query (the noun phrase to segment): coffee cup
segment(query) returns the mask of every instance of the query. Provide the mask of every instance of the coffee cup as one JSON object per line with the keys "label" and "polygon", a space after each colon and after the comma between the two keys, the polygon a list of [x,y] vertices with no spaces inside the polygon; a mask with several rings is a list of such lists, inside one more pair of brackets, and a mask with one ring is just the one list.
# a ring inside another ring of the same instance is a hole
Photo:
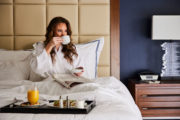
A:
{"label": "coffee cup", "polygon": [[78,100],[80,101],[76,101],[76,108],[79,108],[83,109],[85,104],[85,101],[83,100]]}
{"label": "coffee cup", "polygon": [[62,44],[65,45],[69,44],[70,42],[70,36],[66,35],[67,36],[63,36],[61,37],[63,40]]}

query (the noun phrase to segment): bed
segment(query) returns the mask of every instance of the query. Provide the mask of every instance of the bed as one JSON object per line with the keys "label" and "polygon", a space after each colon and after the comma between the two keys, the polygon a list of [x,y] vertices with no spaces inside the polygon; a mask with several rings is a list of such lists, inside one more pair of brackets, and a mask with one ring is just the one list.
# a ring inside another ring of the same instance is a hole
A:
{"label": "bed", "polygon": [[[117,43],[112,42],[114,33],[110,29],[112,25],[110,27],[110,0],[38,0],[0,0],[0,15],[2,18],[0,21],[0,84],[0,107],[13,102],[14,98],[26,100],[27,91],[32,85],[36,81],[40,94],[40,99],[45,100],[54,99],[58,99],[61,94],[64,99],[67,95],[73,99],[79,99],[96,100],[96,106],[88,115],[78,114],[27,114],[5,113],[0,113],[0,119],[5,120],[24,120],[22,119],[31,120],[50,120],[48,119],[57,120],[59,119],[64,120],[97,120],[101,119],[106,120],[142,120],[141,114],[137,106],[131,96],[128,90],[119,79],[119,65],[113,65],[116,61],[118,64],[118,60],[115,58],[120,55],[111,55],[119,52],[111,52],[117,49],[115,46],[113,49],[112,45],[117,45]],[[91,83],[87,83],[78,85],[70,89],[65,88],[57,82],[49,78],[37,82],[35,77],[29,67],[28,59],[32,52],[32,45],[36,42],[45,40],[44,35],[46,31],[46,27],[51,19],[56,16],[62,16],[68,19],[71,23],[73,34],[73,41],[77,44],[90,42],[104,36],[104,43],[102,51],[99,57],[98,68],[97,72],[99,76]]]}

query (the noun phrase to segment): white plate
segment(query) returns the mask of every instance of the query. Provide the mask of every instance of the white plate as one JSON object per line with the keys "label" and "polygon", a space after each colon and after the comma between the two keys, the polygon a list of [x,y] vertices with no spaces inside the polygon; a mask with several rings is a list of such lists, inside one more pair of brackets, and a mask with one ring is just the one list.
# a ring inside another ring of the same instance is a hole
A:
{"label": "white plate", "polygon": [[58,106],[54,106],[54,102],[53,102],[46,104],[47,106],[52,107],[61,108]]}
{"label": "white plate", "polygon": [[20,105],[20,102],[16,103],[13,104],[18,105],[22,107],[38,107],[49,103],[46,101],[39,101],[39,104],[33,105],[27,105],[23,106],[21,105],[22,103],[26,103],[28,102],[23,102],[22,101]]}

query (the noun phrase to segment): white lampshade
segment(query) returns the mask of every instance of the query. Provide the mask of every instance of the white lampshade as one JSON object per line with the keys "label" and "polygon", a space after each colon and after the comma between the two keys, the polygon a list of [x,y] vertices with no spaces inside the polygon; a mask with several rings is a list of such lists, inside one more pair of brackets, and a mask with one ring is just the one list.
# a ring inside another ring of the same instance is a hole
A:
{"label": "white lampshade", "polygon": [[180,15],[153,15],[152,18],[152,39],[155,40],[180,40]]}

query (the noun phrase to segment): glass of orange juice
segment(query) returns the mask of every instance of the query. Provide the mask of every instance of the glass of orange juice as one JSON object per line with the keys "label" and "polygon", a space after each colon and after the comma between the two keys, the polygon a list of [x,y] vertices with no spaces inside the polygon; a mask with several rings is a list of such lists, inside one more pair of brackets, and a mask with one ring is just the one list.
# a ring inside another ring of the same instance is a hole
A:
{"label": "glass of orange juice", "polygon": [[39,89],[38,91],[37,86],[33,86],[35,87],[33,88],[29,90],[28,90],[27,94],[28,102],[30,102],[31,106],[32,105],[38,104],[39,96]]}

